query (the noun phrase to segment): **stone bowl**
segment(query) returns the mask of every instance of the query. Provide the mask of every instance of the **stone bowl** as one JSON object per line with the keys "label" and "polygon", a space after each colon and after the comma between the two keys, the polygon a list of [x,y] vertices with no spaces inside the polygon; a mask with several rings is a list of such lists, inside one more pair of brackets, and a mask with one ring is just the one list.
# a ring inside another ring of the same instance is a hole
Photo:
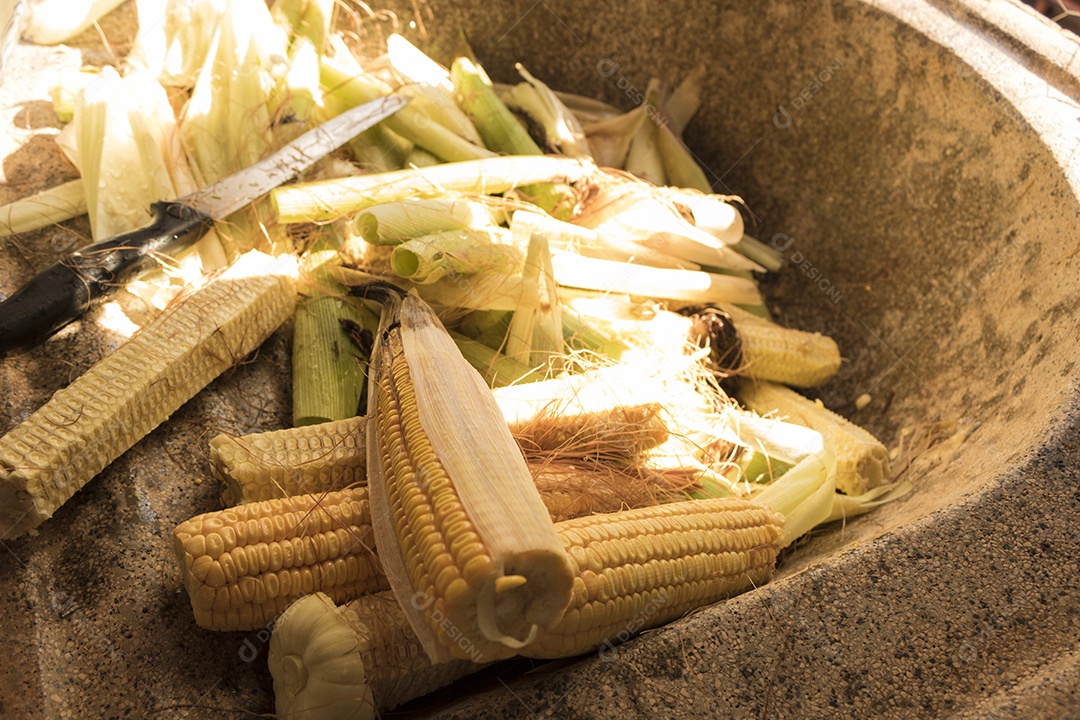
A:
{"label": "stone bowl", "polygon": [[[823,400],[896,447],[903,428],[936,428],[945,441],[903,462],[915,492],[871,514],[818,533],[786,557],[774,582],[605,652],[570,662],[504,664],[406,709],[410,715],[454,718],[541,717],[1062,717],[1080,714],[1080,590],[1076,530],[1080,525],[1080,261],[1079,44],[1032,12],[1015,4],[870,0],[591,4],[554,0],[483,3],[445,1],[389,5],[372,32],[399,30],[446,60],[462,27],[495,79],[511,80],[515,60],[554,86],[631,107],[653,73],[674,79],[704,61],[711,70],[703,108],[686,134],[719,191],[746,199],[749,232],[783,252],[788,264],[765,288],[783,322],[833,335],[846,360],[838,377],[819,390]],[[169,534],[178,521],[217,507],[217,490],[208,479],[206,442],[215,431],[253,432],[287,425],[289,328],[284,328],[248,363],[222,377],[93,481],[34,536],[5,543],[0,555],[0,620],[9,659],[0,665],[0,714],[5,717],[220,716],[227,711],[271,712],[272,691],[264,660],[268,633],[210,634],[196,630],[172,560]],[[45,107],[49,68],[91,61],[105,51],[92,35],[70,50],[17,47],[1,90],[4,129],[2,202],[74,175],[51,146],[55,125]],[[35,350],[0,361],[0,433],[9,429],[118,342],[91,319]],[[6,293],[86,236],[78,222],[0,245],[0,295]]]}

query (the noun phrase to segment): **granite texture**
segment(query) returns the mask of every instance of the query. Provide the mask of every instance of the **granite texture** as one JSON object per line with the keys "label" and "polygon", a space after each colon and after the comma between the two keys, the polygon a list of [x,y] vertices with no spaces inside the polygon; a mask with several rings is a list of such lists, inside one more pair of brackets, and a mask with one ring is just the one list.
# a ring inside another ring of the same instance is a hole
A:
{"label": "granite texture", "polygon": [[[702,61],[711,67],[704,108],[686,134],[720,191],[740,194],[752,210],[749,232],[783,250],[788,265],[766,288],[783,321],[834,335],[846,359],[839,376],[820,391],[825,400],[892,443],[901,427],[952,421],[974,430],[965,441],[918,457],[908,472],[916,492],[863,518],[818,534],[787,557],[775,582],[599,655],[561,663],[507,662],[406,710],[409,715],[453,718],[542,717],[951,717],[968,719],[1080,717],[1080,579],[1076,536],[1080,521],[1080,169],[1078,43],[1028,10],[1005,3],[857,0],[746,3],[732,0],[593,4],[551,0],[486,4],[450,1],[395,6],[398,28],[445,60],[461,26],[493,76],[509,80],[514,60],[553,85],[631,107],[652,72],[675,78]],[[172,561],[168,535],[175,523],[217,505],[205,460],[211,432],[270,430],[288,423],[288,328],[284,328],[252,361],[227,374],[88,485],[34,536],[0,547],[0,629],[8,640],[0,667],[0,717],[217,717],[273,710],[263,634],[209,634],[195,628]],[[55,68],[101,58],[100,42],[87,36],[76,50],[18,48],[0,91],[2,202],[74,175],[54,150],[45,89]],[[119,341],[90,318],[37,350],[0,360],[0,433],[10,428]],[[0,244],[0,294],[5,294],[87,234],[77,223]],[[373,37],[394,27],[386,13],[363,29]],[[858,411],[853,401],[865,392],[873,401]]]}

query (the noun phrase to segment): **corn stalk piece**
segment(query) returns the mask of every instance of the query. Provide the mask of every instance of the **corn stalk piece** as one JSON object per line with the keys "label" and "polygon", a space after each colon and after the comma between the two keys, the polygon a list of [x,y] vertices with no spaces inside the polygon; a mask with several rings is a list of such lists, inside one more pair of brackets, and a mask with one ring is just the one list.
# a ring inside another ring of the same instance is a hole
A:
{"label": "corn stalk piece", "polygon": [[306,495],[241,505],[225,510],[203,514],[183,522],[174,531],[174,548],[198,625],[209,630],[250,630],[268,626],[295,599],[314,592],[325,592],[339,602],[389,587],[374,554],[367,488]]}
{"label": "corn stalk piece", "polygon": [[168,417],[215,378],[255,349],[291,314],[294,304],[294,264],[250,252],[204,289],[172,307],[70,385],[59,391],[40,409],[0,439],[0,538],[15,538],[41,524],[86,483]]}
{"label": "corn stalk piece", "polygon": [[524,646],[540,631],[556,623],[570,602],[573,581],[569,562],[523,458],[490,391],[478,373],[465,361],[435,314],[414,293],[404,297],[391,285],[370,286],[367,294],[385,305],[371,365],[369,390],[368,473],[377,546],[392,587],[430,658],[437,663],[454,657],[485,658]]}
{"label": "corn stalk piece", "polygon": [[[756,503],[740,500],[693,501],[578,519],[557,524],[558,532],[575,565],[574,601],[562,620],[519,651],[521,655],[540,658],[561,658],[614,647],[638,632],[670,622],[695,609],[762,584],[771,576],[782,533],[783,518]],[[334,607],[328,598],[315,596],[293,606],[276,626],[271,640],[270,669],[273,676],[279,718],[374,718],[376,710],[385,710],[448,684],[481,666],[474,664],[427,665],[422,661],[420,644],[401,617],[388,608],[391,598],[385,593]]]}
{"label": "corn stalk piece", "polygon": [[744,383],[738,398],[750,409],[760,414],[774,414],[781,419],[813,429],[826,438],[834,448],[836,460],[836,487],[849,496],[859,496],[871,489],[884,485],[890,478],[888,453],[884,445],[864,429],[827,409],[822,404],[810,400],[784,386],[766,382]]}

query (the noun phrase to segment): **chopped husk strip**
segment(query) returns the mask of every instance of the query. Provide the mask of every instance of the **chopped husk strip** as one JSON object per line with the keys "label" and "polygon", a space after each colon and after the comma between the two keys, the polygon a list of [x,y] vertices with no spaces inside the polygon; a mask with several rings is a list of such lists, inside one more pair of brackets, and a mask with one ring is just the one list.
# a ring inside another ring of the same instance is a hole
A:
{"label": "chopped husk strip", "polygon": [[477,194],[492,194],[505,192],[517,186],[555,181],[573,183],[583,180],[595,172],[595,166],[584,160],[541,156],[533,157],[507,156],[385,173],[318,181],[277,188],[270,194],[281,223],[318,222],[332,220],[376,205],[412,197],[437,197],[448,191]]}
{"label": "chopped husk strip", "polygon": [[658,252],[702,265],[736,271],[764,271],[761,266],[736,252],[710,233],[696,227],[683,217],[676,204],[669,200],[669,192],[665,189],[654,188],[646,183],[611,172],[597,173],[587,186],[573,218],[574,223],[593,229],[603,239],[610,236],[635,243],[641,247],[643,256]]}
{"label": "chopped husk strip", "polygon": [[582,257],[565,253],[557,253],[552,257],[556,280],[562,285],[592,290],[623,293],[631,295],[703,303],[757,304],[763,301],[756,283],[752,280],[735,276],[686,270],[659,268]]}
{"label": "chopped husk strip", "polygon": [[[494,154],[473,143],[437,122],[433,121],[428,113],[411,102],[382,123],[394,132],[446,161],[455,162],[490,157]],[[392,93],[392,88],[380,80],[364,72],[343,43],[330,41],[335,50],[333,57],[323,56],[320,71],[321,82],[326,96],[337,98],[350,108]]]}
{"label": "chopped husk strip", "polygon": [[376,314],[347,295],[346,288],[335,281],[328,270],[315,272],[308,286],[299,288],[304,296],[297,304],[294,331],[292,364],[293,374],[293,426],[302,426],[344,419],[357,415],[366,384],[367,355],[356,345],[342,325],[343,319],[374,333],[380,320]]}
{"label": "chopped husk strip", "polygon": [[560,370],[563,353],[563,336],[561,318],[561,304],[557,295],[546,224],[532,220],[541,216],[536,213],[520,211],[513,216],[512,233],[516,243],[527,247],[522,279],[521,295],[510,322],[505,351],[508,356],[528,365],[548,367],[555,371]]}
{"label": "chopped husk strip", "polygon": [[42,191],[0,207],[0,238],[36,230],[77,217],[87,212],[87,203],[81,179],[76,179]]}

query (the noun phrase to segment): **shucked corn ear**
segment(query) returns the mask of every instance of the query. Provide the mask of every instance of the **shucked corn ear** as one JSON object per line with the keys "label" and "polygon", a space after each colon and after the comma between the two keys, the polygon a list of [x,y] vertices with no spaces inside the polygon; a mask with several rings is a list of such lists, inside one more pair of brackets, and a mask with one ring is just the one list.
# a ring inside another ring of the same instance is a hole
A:
{"label": "shucked corn ear", "polygon": [[0,440],[0,538],[12,539],[38,526],[85,484],[225,370],[236,364],[261,343],[291,314],[294,304],[293,263],[250,252],[205,288],[172,307],[71,384],[58,392],[41,408]]}
{"label": "shucked corn ear", "polygon": [[174,531],[174,548],[198,625],[211,630],[248,630],[268,626],[294,599],[320,590],[339,602],[389,587],[375,557],[367,488],[306,495],[248,504],[197,516],[180,524]]}
{"label": "shucked corn ear", "polygon": [[[211,630],[249,630],[264,627],[294,599],[317,591],[329,593],[338,603],[389,586],[375,558],[367,489],[363,486],[334,492],[323,492],[239,505],[230,509],[202,514],[179,525],[174,532],[176,555],[198,625]],[[587,514],[651,505],[666,500],[683,498],[679,478],[581,467],[571,463],[545,463],[529,468],[545,506],[553,520],[564,520]]]}
{"label": "shucked corn ear", "polygon": [[731,317],[741,342],[744,364],[743,373],[750,377],[805,388],[816,387],[832,377],[840,368],[841,358],[838,346],[833,339],[825,335],[786,328],[732,305],[723,305],[722,309]]}
{"label": "shucked corn ear", "polygon": [[[226,506],[312,492],[337,490],[366,479],[366,418],[359,417],[308,426],[241,436],[222,434],[210,440],[210,461],[213,474],[223,485],[222,499]],[[575,404],[572,397],[544,401],[520,398],[511,387],[493,391],[513,435],[529,460],[551,456],[625,461],[667,440],[668,431],[657,404],[649,403],[586,409]]]}
{"label": "shucked corn ear", "polygon": [[592,515],[558,523],[557,530],[572,561],[575,575],[574,600],[561,620],[520,651],[522,655],[538,658],[569,657],[619,643],[639,631],[669,623],[692,610],[763,584],[771,577],[777,555],[782,546],[783,516],[747,499],[725,498],[679,502],[603,515]]}
{"label": "shucked corn ear", "polygon": [[210,463],[213,476],[223,484],[222,499],[226,506],[323,491],[339,490],[358,482],[366,482],[366,417],[357,417],[300,427],[243,436],[219,434],[210,441]]}
{"label": "shucked corn ear", "polygon": [[[557,530],[574,564],[574,601],[561,620],[519,651],[521,655],[539,658],[569,657],[587,652],[608,650],[640,631],[670,622],[693,610],[764,583],[770,577],[781,542],[783,519],[766,508],[746,500],[721,499],[678,503],[557,523]],[[270,669],[275,679],[276,709],[280,718],[373,718],[376,713],[448,684],[479,665],[427,665],[421,655],[421,646],[399,615],[387,609],[390,598],[385,593],[335,607],[326,597],[309,597],[291,607],[275,628],[270,645]]]}
{"label": "shucked corn ear", "polygon": [[478,373],[465,361],[435,314],[419,297],[386,285],[371,285],[367,294],[385,305],[369,372],[368,474],[376,542],[392,588],[433,662],[463,655],[457,637],[466,639],[482,659],[531,642],[537,632],[557,622],[570,602],[573,579],[570,564],[521,454],[490,391]]}
{"label": "shucked corn ear", "polygon": [[753,382],[742,385],[738,398],[750,409],[760,414],[774,413],[780,419],[807,427],[820,433],[833,445],[836,458],[836,488],[850,496],[858,496],[873,488],[881,486],[888,482],[890,475],[888,453],[884,445],[864,429],[827,409],[821,404],[810,400],[784,386],[766,382]]}

